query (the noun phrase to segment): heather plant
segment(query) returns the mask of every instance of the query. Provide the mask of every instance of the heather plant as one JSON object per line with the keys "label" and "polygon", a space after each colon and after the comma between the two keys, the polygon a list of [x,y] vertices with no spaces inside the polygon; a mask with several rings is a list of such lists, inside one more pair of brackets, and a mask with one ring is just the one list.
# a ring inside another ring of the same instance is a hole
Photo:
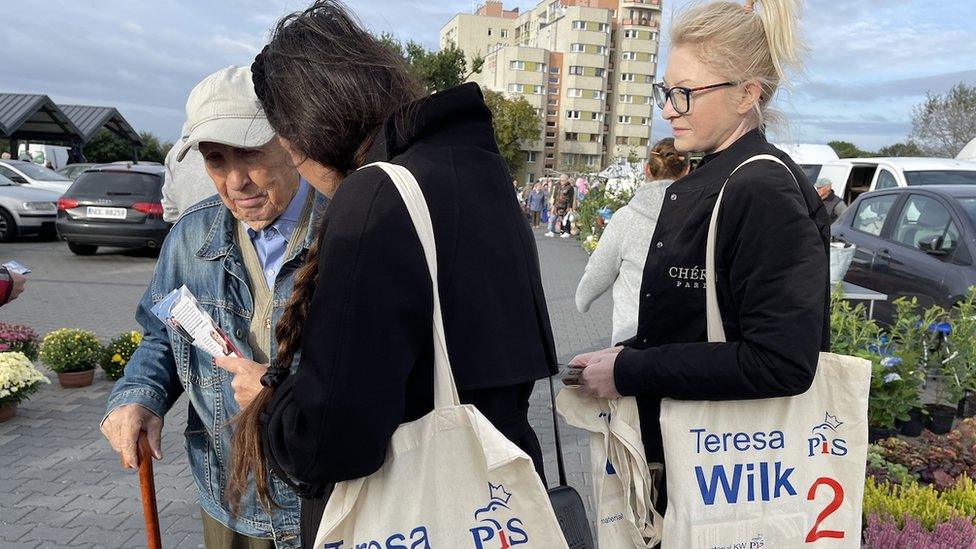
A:
{"label": "heather plant", "polygon": [[960,489],[952,488],[940,493],[931,486],[922,486],[916,483],[901,485],[885,482],[878,484],[870,477],[866,479],[863,502],[863,512],[866,516],[875,515],[894,518],[899,529],[904,528],[906,516],[919,521],[924,528],[931,531],[936,525],[949,522],[958,517],[962,517],[972,523],[975,517],[967,512],[971,504],[969,491],[972,487],[971,483],[962,485]]}
{"label": "heather plant", "polygon": [[938,524],[929,532],[919,521],[909,516],[902,516],[902,527],[893,518],[870,514],[863,534],[863,549],[883,549],[902,548],[925,549],[943,549],[970,548],[976,545],[976,527],[971,520],[964,518],[955,518],[947,522]]}
{"label": "heather plant", "polygon": [[39,344],[39,339],[37,334],[34,330],[27,326],[16,324],[0,322],[0,352],[22,352],[31,362],[37,359]]}

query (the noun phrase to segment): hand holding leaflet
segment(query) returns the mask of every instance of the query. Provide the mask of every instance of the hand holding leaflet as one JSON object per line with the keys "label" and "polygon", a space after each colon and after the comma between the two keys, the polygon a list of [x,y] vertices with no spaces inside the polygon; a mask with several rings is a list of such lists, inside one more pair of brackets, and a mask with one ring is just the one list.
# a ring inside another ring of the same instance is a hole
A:
{"label": "hand holding leaflet", "polygon": [[152,311],[165,325],[194,346],[216,358],[231,357],[240,358],[240,354],[227,337],[208,314],[201,309],[197,301],[185,285],[173,291],[153,306]]}

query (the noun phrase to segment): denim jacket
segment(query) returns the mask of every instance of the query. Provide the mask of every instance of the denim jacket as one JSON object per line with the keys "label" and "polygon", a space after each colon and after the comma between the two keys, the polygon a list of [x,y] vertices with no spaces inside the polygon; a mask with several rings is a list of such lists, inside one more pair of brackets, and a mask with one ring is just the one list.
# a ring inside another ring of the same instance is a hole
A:
{"label": "denim jacket", "polygon": [[[253,301],[241,251],[235,244],[234,232],[237,221],[216,195],[188,209],[173,227],[162,248],[151,282],[136,311],[136,320],[142,326],[144,337],[125,368],[124,375],[115,385],[108,400],[107,412],[125,404],[139,404],[162,418],[182,393],[186,392],[189,400],[187,425],[185,433],[189,464],[197,486],[200,504],[205,512],[234,531],[252,537],[273,538],[278,548],[299,548],[299,498],[274,475],[269,475],[269,495],[278,506],[272,506],[270,517],[262,508],[251,487],[245,494],[237,517],[232,517],[223,499],[230,467],[232,430],[228,423],[239,412],[231,385],[232,375],[212,364],[210,356],[194,347],[156,318],[150,308],[171,291],[185,284],[245,358],[253,356],[246,337],[253,312]],[[291,294],[294,274],[302,264],[326,200],[317,196],[309,231],[302,244],[283,260],[274,288],[272,326],[278,322]],[[275,355],[277,343],[272,337],[270,357]],[[299,363],[296,355],[292,369]]]}

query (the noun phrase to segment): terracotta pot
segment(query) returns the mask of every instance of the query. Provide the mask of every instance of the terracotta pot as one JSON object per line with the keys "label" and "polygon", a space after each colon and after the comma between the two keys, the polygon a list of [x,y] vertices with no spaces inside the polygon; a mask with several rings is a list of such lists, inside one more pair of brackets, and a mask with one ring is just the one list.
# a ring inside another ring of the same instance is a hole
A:
{"label": "terracotta pot", "polygon": [[8,421],[14,418],[16,414],[18,403],[14,402],[0,405],[0,423]]}
{"label": "terracotta pot", "polygon": [[64,388],[78,388],[88,386],[92,384],[94,376],[94,369],[77,372],[65,372],[57,374],[60,385]]}

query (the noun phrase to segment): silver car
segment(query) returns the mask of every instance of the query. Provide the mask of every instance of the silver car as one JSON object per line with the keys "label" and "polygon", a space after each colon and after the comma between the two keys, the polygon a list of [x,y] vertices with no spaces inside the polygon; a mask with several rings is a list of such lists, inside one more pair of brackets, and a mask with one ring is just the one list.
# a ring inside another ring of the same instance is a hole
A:
{"label": "silver car", "polygon": [[55,224],[57,213],[57,201],[61,193],[33,188],[18,184],[4,176],[0,174],[0,242],[9,242],[20,235],[37,234],[52,235],[56,233]]}

